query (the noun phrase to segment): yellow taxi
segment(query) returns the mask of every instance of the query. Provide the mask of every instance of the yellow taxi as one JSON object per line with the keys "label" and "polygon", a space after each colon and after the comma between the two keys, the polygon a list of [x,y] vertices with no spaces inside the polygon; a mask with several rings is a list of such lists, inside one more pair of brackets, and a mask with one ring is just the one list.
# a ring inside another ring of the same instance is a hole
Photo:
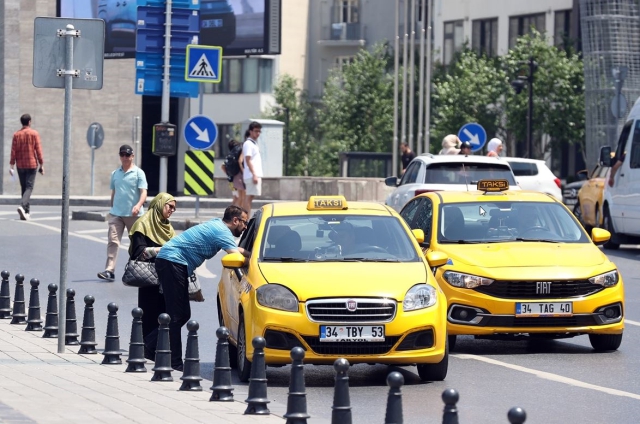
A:
{"label": "yellow taxi", "polygon": [[578,193],[578,202],[574,209],[576,215],[581,223],[588,229],[596,227],[601,227],[603,223],[603,211],[604,187],[607,182],[611,168],[607,166],[598,165],[594,170],[591,176],[580,189]]}
{"label": "yellow taxi", "polygon": [[[254,214],[238,245],[253,252],[247,266],[239,253],[225,255],[222,259],[223,270],[218,288],[218,312],[220,324],[230,329],[230,365],[237,369],[240,381],[248,381],[253,353],[252,339],[258,335],[266,340],[265,357],[267,365],[277,366],[291,363],[290,350],[297,345],[305,349],[305,364],[332,364],[337,358],[345,358],[351,363],[416,365],[421,380],[442,381],[447,375],[448,357],[446,326],[446,301],[419,246],[424,237],[421,230],[412,232],[396,212],[389,207],[375,203],[349,202],[342,196],[313,196],[306,202],[289,202],[266,204]],[[434,265],[444,264],[445,259]]]}
{"label": "yellow taxi", "polygon": [[507,180],[482,180],[477,183],[478,191],[425,193],[411,200],[400,213],[412,229],[423,229],[425,240],[422,244],[428,260],[448,258],[447,262],[435,270],[435,275],[448,300],[448,319],[449,348],[454,349],[457,335],[471,335],[484,338],[564,338],[587,334],[593,348],[600,351],[616,350],[621,343],[623,332],[624,294],[623,281],[616,267],[596,245],[604,243],[611,237],[605,229],[593,228],[590,237],[567,208],[551,196],[539,192],[507,191]]}

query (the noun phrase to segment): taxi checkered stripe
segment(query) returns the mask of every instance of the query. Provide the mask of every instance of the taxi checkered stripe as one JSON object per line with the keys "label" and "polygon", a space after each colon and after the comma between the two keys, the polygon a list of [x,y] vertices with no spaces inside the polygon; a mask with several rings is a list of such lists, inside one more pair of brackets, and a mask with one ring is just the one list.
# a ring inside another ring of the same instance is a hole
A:
{"label": "taxi checkered stripe", "polygon": [[214,151],[186,151],[185,158],[184,193],[187,195],[206,195],[213,194],[214,190]]}

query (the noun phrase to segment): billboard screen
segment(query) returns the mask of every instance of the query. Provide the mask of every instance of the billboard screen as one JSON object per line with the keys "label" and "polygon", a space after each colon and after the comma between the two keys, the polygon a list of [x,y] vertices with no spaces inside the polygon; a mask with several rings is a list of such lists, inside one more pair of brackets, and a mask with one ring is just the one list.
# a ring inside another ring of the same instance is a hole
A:
{"label": "billboard screen", "polygon": [[[199,45],[222,46],[224,56],[239,56],[269,54],[280,54],[281,0],[200,0],[200,28]],[[95,18],[104,19],[106,26],[104,58],[135,58],[135,47],[137,12],[137,1],[107,0],[57,0],[58,17],[79,18]]]}

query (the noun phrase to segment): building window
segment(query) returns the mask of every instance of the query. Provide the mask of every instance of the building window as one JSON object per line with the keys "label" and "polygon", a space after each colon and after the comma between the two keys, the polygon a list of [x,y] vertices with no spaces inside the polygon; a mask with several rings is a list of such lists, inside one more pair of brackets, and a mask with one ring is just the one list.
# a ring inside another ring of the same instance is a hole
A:
{"label": "building window", "polygon": [[509,17],[509,49],[513,48],[516,44],[518,38],[526,34],[530,34],[533,28],[534,29],[541,33],[546,30],[546,20],[545,22],[546,15],[544,12],[539,14],[528,15],[513,17]]}
{"label": "building window", "polygon": [[355,23],[359,22],[359,15],[358,6],[359,0],[336,0],[335,7],[336,23]]}
{"label": "building window", "polygon": [[221,82],[216,84],[208,83],[204,83],[204,92],[208,94],[217,93],[273,93],[273,59],[251,58],[245,59],[223,59],[222,64],[222,75]]}
{"label": "building window", "polygon": [[351,64],[354,60],[354,56],[336,56],[334,62],[334,69],[339,70],[337,71],[342,72],[343,68],[347,65]]}
{"label": "building window", "polygon": [[453,58],[455,52],[460,51],[463,45],[463,20],[456,21],[444,22],[444,41],[443,46],[444,60],[444,64],[448,65]]}
{"label": "building window", "polygon": [[472,26],[472,49],[481,55],[484,54],[490,57],[497,56],[498,26],[498,18],[492,19],[474,20]]}
{"label": "building window", "polygon": [[560,47],[567,48],[571,44],[570,40],[571,34],[571,26],[572,10],[564,10],[555,12],[554,33],[554,44]]}

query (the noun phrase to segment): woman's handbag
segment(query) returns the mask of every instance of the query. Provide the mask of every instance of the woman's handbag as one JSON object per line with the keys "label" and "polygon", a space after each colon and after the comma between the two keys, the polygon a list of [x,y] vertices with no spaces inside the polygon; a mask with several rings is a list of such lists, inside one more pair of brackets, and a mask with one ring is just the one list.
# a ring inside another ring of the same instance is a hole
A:
{"label": "woman's handbag", "polygon": [[195,273],[192,273],[189,279],[188,291],[189,293],[189,300],[197,302],[201,302],[205,300],[202,292],[200,284]]}
{"label": "woman's handbag", "polygon": [[125,266],[124,273],[122,279],[124,286],[141,288],[155,286],[159,284],[157,273],[153,262],[148,262],[135,259],[134,261],[130,259]]}

